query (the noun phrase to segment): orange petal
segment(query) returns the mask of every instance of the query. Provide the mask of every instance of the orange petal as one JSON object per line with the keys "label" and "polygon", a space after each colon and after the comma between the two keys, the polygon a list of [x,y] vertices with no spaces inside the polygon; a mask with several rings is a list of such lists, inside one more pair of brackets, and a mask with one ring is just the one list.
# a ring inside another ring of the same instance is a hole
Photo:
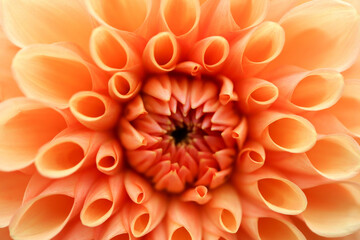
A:
{"label": "orange petal", "polygon": [[100,147],[98,152],[96,156],[96,164],[97,168],[99,171],[108,175],[113,175],[118,173],[122,167],[123,165],[123,154],[122,149],[117,140],[113,139],[103,143]]}
{"label": "orange petal", "polygon": [[254,141],[247,141],[243,147],[238,155],[236,164],[237,168],[239,171],[249,173],[254,171],[260,168],[264,165],[265,161],[265,151],[262,145]]}
{"label": "orange petal", "polygon": [[125,175],[124,185],[128,195],[132,201],[138,204],[141,204],[148,201],[151,197],[153,191],[151,186],[147,181],[131,171],[128,171]]}
{"label": "orange petal", "polygon": [[94,237],[94,228],[91,228],[83,225],[78,217],[74,219],[66,225],[64,229],[51,240],[55,240],[72,239],[80,240],[84,240],[93,239]]}
{"label": "orange petal", "polygon": [[333,183],[304,190],[305,193],[308,200],[308,208],[303,212],[302,216],[307,226],[315,233],[321,236],[328,237],[342,237],[358,231],[360,228],[360,222],[356,219],[360,219],[360,205],[359,201],[360,197],[360,189],[358,185],[341,183]]}
{"label": "orange petal", "polygon": [[69,99],[75,92],[97,89],[105,87],[103,78],[104,76],[92,65],[88,63],[75,51],[62,45],[33,45],[19,51],[15,57],[12,65],[15,77],[21,90],[28,96],[55,105],[60,108],[67,108]]}
{"label": "orange petal", "polygon": [[0,228],[0,238],[3,240],[12,240],[12,238],[10,236],[9,230],[6,226],[5,228]]}
{"label": "orange petal", "polygon": [[[342,71],[350,67],[355,60],[359,49],[360,33],[360,20],[357,12],[355,8],[346,2],[332,0],[328,1],[324,0],[316,0],[302,4],[288,11],[286,15],[282,17],[279,23],[284,28],[286,39],[284,48],[278,59],[274,63],[271,67],[287,64],[301,67],[310,70],[321,68],[331,68]],[[332,26],[330,29],[326,26]]]}
{"label": "orange petal", "polygon": [[44,0],[28,1],[25,2],[21,0],[3,0],[3,23],[5,30],[13,43],[21,47],[33,44],[41,43],[68,42],[73,42],[80,46],[86,51],[88,48],[88,40],[94,25],[94,21],[88,13],[84,4],[83,1],[74,1],[67,3],[61,0],[48,1]]}
{"label": "orange petal", "polygon": [[24,98],[14,98],[1,103],[0,108],[0,140],[0,169],[3,171],[12,171],[23,168],[30,165],[33,162],[39,148],[43,145],[50,141],[60,132],[67,127],[64,117],[61,113],[54,109],[36,101]]}
{"label": "orange petal", "polygon": [[192,76],[196,76],[202,72],[202,67],[200,64],[193,62],[189,61],[185,61],[176,65],[176,67],[174,70],[174,71],[182,73],[184,73],[188,74]]}
{"label": "orange petal", "polygon": [[136,96],[136,95],[140,89],[141,85],[140,76],[137,74],[132,73],[128,72],[116,72],[110,79],[108,83],[108,87],[109,95],[114,99],[120,102],[124,102],[128,101]]}
{"label": "orange petal", "polygon": [[219,102],[223,105],[225,105],[231,101],[237,101],[238,99],[238,95],[234,90],[234,84],[229,78],[222,76],[219,77],[219,78],[222,84],[219,96]]}
{"label": "orange petal", "polygon": [[236,240],[238,239],[235,234],[224,231],[218,227],[204,214],[202,214],[202,218],[201,218],[203,234],[203,240]]}
{"label": "orange petal", "polygon": [[182,202],[178,200],[173,199],[170,203],[167,215],[167,231],[169,240],[201,240],[202,238],[201,223],[199,211],[198,207],[195,204]]}
{"label": "orange petal", "polygon": [[281,112],[266,111],[252,116],[249,121],[249,126],[250,136],[259,141],[266,149],[280,151],[285,151],[295,153],[299,153],[307,151],[315,144],[317,135],[315,130],[311,123],[305,119],[299,116],[290,114],[280,113]]}
{"label": "orange petal", "polygon": [[[148,78],[146,82],[143,86],[141,91],[151,96],[163,101],[169,101],[171,96],[171,84],[170,79],[168,75],[159,75],[157,76]],[[156,91],[153,90],[156,89]]]}
{"label": "orange petal", "polygon": [[180,48],[175,37],[171,33],[167,32],[162,32],[152,37],[148,42],[144,50],[143,54],[143,58],[144,66],[150,71],[156,73],[167,72],[174,70],[179,58],[180,52]]}
{"label": "orange petal", "polygon": [[230,233],[236,233],[238,230],[241,222],[242,216],[242,209],[239,196],[235,190],[231,185],[222,185],[221,187],[214,189],[211,193],[213,197],[210,202],[206,204],[204,210],[206,214],[217,227],[223,231]]}
{"label": "orange petal", "polygon": [[127,120],[123,119],[120,120],[120,121],[118,134],[120,138],[120,140],[123,146],[128,150],[134,150],[138,148],[147,144],[147,141],[144,136],[139,133]]}
{"label": "orange petal", "polygon": [[117,124],[118,118],[120,114],[120,108],[119,104],[110,98],[104,95],[99,94],[95,92],[87,91],[83,91],[77,93],[73,95],[69,101],[69,106],[72,113],[79,122],[85,126],[90,129],[97,130],[105,130],[113,128]]}
{"label": "orange petal", "polygon": [[114,240],[127,240],[131,239],[130,236],[127,231],[122,220],[122,215],[123,213],[124,212],[120,211],[115,214],[105,223],[101,226],[99,235],[96,239],[107,240],[109,239]]}
{"label": "orange petal", "polygon": [[145,108],[144,105],[142,98],[138,95],[136,95],[133,100],[132,100],[125,106],[124,113],[125,118],[129,121],[136,120],[134,119],[140,118],[147,115],[148,113]]}
{"label": "orange petal", "polygon": [[191,202],[195,202],[202,205],[205,204],[211,200],[212,196],[207,187],[201,185],[193,188],[191,188],[185,191],[181,196],[181,200],[187,202],[187,201]]}

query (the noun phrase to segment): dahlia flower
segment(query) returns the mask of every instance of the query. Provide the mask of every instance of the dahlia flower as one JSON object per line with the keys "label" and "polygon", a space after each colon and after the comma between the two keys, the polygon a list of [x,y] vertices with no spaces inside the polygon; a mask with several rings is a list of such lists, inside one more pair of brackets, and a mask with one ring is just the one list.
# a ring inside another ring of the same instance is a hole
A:
{"label": "dahlia flower", "polygon": [[327,239],[360,240],[360,235],[360,8],[360,0],[1,0],[0,69],[0,240],[127,240],[131,239],[158,240],[321,240]]}

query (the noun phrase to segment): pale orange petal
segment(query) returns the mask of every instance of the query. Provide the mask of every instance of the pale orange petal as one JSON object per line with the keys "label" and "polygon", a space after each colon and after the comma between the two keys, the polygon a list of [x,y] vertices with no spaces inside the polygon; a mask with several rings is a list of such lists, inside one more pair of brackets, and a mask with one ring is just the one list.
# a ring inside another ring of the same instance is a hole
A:
{"label": "pale orange petal", "polygon": [[144,179],[138,175],[129,171],[125,174],[125,178],[124,183],[126,191],[128,195],[132,201],[138,204],[141,204],[148,201],[151,197],[153,192],[153,190],[150,184]]}
{"label": "pale orange petal", "polygon": [[123,212],[119,210],[119,212],[115,214],[103,225],[99,229],[98,238],[96,239],[107,240],[129,240],[131,239],[122,221],[122,216]]}
{"label": "pale orange petal", "polygon": [[262,145],[257,142],[253,141],[247,141],[239,153],[237,157],[236,167],[239,171],[244,172],[250,173],[260,168],[264,165],[265,161],[265,151]]}
{"label": "pale orange petal", "polygon": [[134,73],[128,72],[116,72],[110,79],[108,83],[108,91],[110,96],[114,99],[120,102],[124,102],[128,101],[136,96],[136,95],[140,89],[141,86],[140,75]]}
{"label": "pale orange petal", "polygon": [[96,164],[97,168],[99,171],[108,175],[112,175],[116,174],[120,171],[123,166],[123,152],[121,147],[118,141],[114,139],[108,141],[103,143],[100,147],[98,152],[96,156]]}
{"label": "pale orange petal", "polygon": [[195,202],[201,205],[205,204],[211,200],[212,196],[207,187],[201,185],[194,188],[191,188],[187,190],[183,193],[182,194],[180,198],[183,201]]}

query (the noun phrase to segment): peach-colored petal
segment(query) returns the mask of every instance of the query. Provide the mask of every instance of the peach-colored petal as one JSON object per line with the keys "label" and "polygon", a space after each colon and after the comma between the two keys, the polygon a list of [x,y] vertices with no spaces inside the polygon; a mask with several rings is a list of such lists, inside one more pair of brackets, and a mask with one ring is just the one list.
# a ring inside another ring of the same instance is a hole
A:
{"label": "peach-colored petal", "polygon": [[110,79],[108,83],[108,87],[109,95],[114,99],[120,102],[124,102],[128,101],[136,96],[136,95],[140,89],[141,85],[140,76],[137,74],[129,72],[116,72]]}
{"label": "peach-colored petal", "polygon": [[202,214],[202,220],[201,218],[203,235],[203,240],[237,240],[236,234],[231,233],[224,231],[221,229],[216,225],[204,214]]}
{"label": "peach-colored petal", "polygon": [[144,237],[144,240],[154,240],[152,239],[161,240],[168,240],[166,224],[165,218],[156,228]]}
{"label": "peach-colored petal", "polygon": [[138,50],[142,50],[143,46],[137,46],[133,44],[140,40],[134,39],[124,33],[119,33],[104,26],[101,26],[93,30],[90,40],[90,52],[92,57],[97,65],[102,69],[106,71],[112,72],[121,71],[141,71],[141,58]]}
{"label": "peach-colored petal", "polygon": [[19,51],[15,57],[12,65],[15,77],[19,86],[26,96],[40,100],[55,105],[60,108],[66,108],[69,100],[73,94],[80,91],[98,89],[104,89],[106,82],[104,82],[104,77],[94,66],[87,62],[75,51],[63,45],[57,44],[52,45],[33,45]]}
{"label": "peach-colored petal", "polygon": [[279,23],[285,29],[286,40],[284,48],[280,56],[274,63],[273,67],[277,67],[284,64],[295,65],[307,69],[312,70],[320,68],[332,68],[341,71],[349,68],[356,58],[359,49],[360,33],[360,19],[355,8],[346,2],[334,0],[315,0],[300,5],[290,10],[286,15],[282,17]]}
{"label": "peach-colored petal", "polygon": [[238,104],[240,109],[246,113],[254,113],[265,110],[271,106],[277,99],[279,94],[278,88],[272,83],[262,79],[256,78],[247,78],[238,83],[236,89],[237,94],[238,92],[239,98]]}
{"label": "peach-colored petal", "polygon": [[148,201],[151,197],[153,192],[151,185],[144,179],[138,175],[130,171],[128,171],[125,175],[124,183],[126,191],[128,195],[132,201],[138,204],[141,204]]}
{"label": "peach-colored petal", "polygon": [[168,72],[174,70],[180,55],[180,48],[175,37],[172,33],[166,32],[161,32],[150,39],[147,44],[143,52],[143,61],[144,65],[149,71],[157,73]]}
{"label": "peach-colored petal", "polygon": [[220,71],[223,66],[224,65],[229,53],[229,44],[225,38],[218,36],[214,36],[206,38],[199,41],[194,45],[190,51],[189,56],[189,60],[196,62],[202,65],[207,72],[214,73]]}
{"label": "peach-colored petal", "polygon": [[99,171],[108,175],[114,175],[118,173],[121,169],[123,166],[123,152],[121,147],[117,140],[113,139],[103,143],[100,147],[98,152],[96,156],[96,164],[97,168]]}
{"label": "peach-colored petal", "polygon": [[219,76],[219,79],[222,85],[220,90],[219,97],[219,102],[223,105],[225,105],[231,101],[237,101],[238,99],[238,95],[236,91],[234,89],[234,83],[228,78],[224,76]]}
{"label": "peach-colored petal", "polygon": [[[20,172],[14,172],[10,173],[0,172],[0,213],[1,211],[0,219],[0,228],[7,227],[12,217],[15,213],[17,209],[21,206],[23,197],[28,183],[31,176],[24,174]],[[0,239],[2,239],[1,236],[0,234]]]}
{"label": "peach-colored petal", "polygon": [[208,0],[201,5],[201,17],[200,24],[202,32],[201,31],[201,36],[221,35],[226,37],[227,36],[232,36],[242,30],[248,29],[259,24],[264,20],[267,10],[268,5],[268,1],[264,0]]}
{"label": "peach-colored petal", "polygon": [[123,119],[121,119],[119,125],[119,129],[118,133],[122,144],[126,149],[130,150],[134,150],[138,148],[147,144],[147,141],[144,136],[139,133],[127,120]]}
{"label": "peach-colored petal", "polygon": [[27,1],[21,0],[3,0],[3,23],[5,31],[13,43],[21,47],[38,43],[50,43],[66,41],[75,43],[82,47],[84,50],[88,50],[88,40],[92,30],[95,25],[94,21],[88,13],[83,1],[78,1],[65,2],[61,0],[46,1],[46,0]]}
{"label": "peach-colored petal", "polygon": [[0,25],[0,101],[4,101],[6,99],[24,95],[21,92],[12,76],[11,67],[12,60],[19,48],[15,47],[7,38],[3,32],[3,31]]}
{"label": "peach-colored petal", "polygon": [[167,200],[165,196],[160,193],[154,193],[151,198],[146,202],[142,204],[129,203],[129,205],[124,207],[128,208],[128,214],[125,214],[124,217],[127,218],[130,224],[130,230],[132,234],[136,237],[141,237],[145,235],[154,229],[161,221],[165,215],[167,208]]}
{"label": "peach-colored petal", "polygon": [[50,141],[60,132],[68,126],[62,114],[54,109],[36,101],[24,98],[14,98],[3,102],[0,105],[0,157],[0,169],[3,171],[12,171],[23,168],[30,165],[33,162],[39,148],[46,143]]}
{"label": "peach-colored petal", "polygon": [[249,173],[254,171],[260,168],[264,165],[265,161],[265,151],[262,145],[257,142],[253,141],[247,141],[239,153],[237,159],[236,166],[239,171]]}
{"label": "peach-colored petal", "polygon": [[242,216],[242,209],[240,199],[237,193],[234,188],[230,185],[223,185],[220,187],[215,189],[211,192],[213,197],[210,202],[206,204],[204,208],[204,212],[211,220],[217,227],[223,231],[230,233],[236,233],[238,230],[241,222]]}
{"label": "peach-colored petal", "polygon": [[64,229],[54,238],[51,240],[70,240],[74,239],[79,240],[86,240],[93,239],[94,237],[94,228],[91,228],[83,225],[78,217],[76,217],[66,225]]}
{"label": "peach-colored petal", "polygon": [[295,153],[299,153],[307,151],[315,144],[317,135],[315,129],[309,121],[299,116],[291,114],[287,114],[273,111],[265,111],[250,117],[249,126],[250,136],[259,141],[266,149],[280,151],[285,151]]}
{"label": "peach-colored petal", "polygon": [[284,108],[294,111],[304,110],[309,111],[317,111],[328,108],[335,104],[341,96],[344,86],[343,76],[337,71],[330,69],[317,69],[312,71],[302,71],[291,75],[287,75],[279,79],[271,81],[279,88],[279,97],[276,106]]}
{"label": "peach-colored petal", "polygon": [[281,18],[283,16],[293,7],[295,6],[295,2],[298,0],[269,0],[269,2],[267,14],[265,19],[271,21],[278,22]]}
{"label": "peach-colored petal", "polygon": [[[169,101],[171,96],[171,84],[170,79],[168,75],[159,75],[157,76],[148,78],[146,82],[143,86],[141,91],[147,94],[160,100],[167,101]],[[153,90],[156,89],[156,91]]]}
{"label": "peach-colored petal", "polygon": [[103,178],[97,181],[92,187],[89,191],[82,209],[80,214],[80,218],[83,225],[90,227],[98,226],[105,222],[113,213],[117,211],[122,204],[123,199],[124,201],[125,193],[123,183],[123,176],[118,174],[119,175],[112,176],[108,178]]}
{"label": "peach-colored petal", "polygon": [[105,130],[113,128],[117,123],[118,118],[120,114],[120,108],[119,104],[110,98],[104,95],[99,94],[95,92],[87,91],[83,91],[77,93],[73,95],[69,101],[69,106],[72,113],[79,122],[88,128],[94,130]]}
{"label": "peach-colored petal", "polygon": [[251,199],[251,201],[258,204],[258,206],[266,206],[273,211],[283,214],[290,215],[296,215],[304,211],[307,205],[307,201],[304,193],[297,185],[274,172],[273,172],[263,168],[249,175],[237,175],[234,180],[234,184],[247,199]]}
{"label": "peach-colored petal", "polygon": [[61,134],[56,138],[39,149],[35,161],[35,165],[40,174],[49,178],[59,178],[71,175],[80,169],[95,163],[95,157],[101,143],[107,140],[109,136],[105,133],[99,132],[96,133],[84,130],[74,131],[76,130],[68,130]]}
{"label": "peach-colored petal", "polygon": [[131,239],[122,221],[122,215],[123,213],[124,212],[120,211],[115,214],[103,225],[99,229],[98,237],[95,239],[106,240],[129,240]]}
{"label": "peach-colored petal", "polygon": [[177,72],[188,74],[192,76],[196,76],[200,74],[203,70],[201,65],[197,63],[190,61],[185,61],[176,65],[174,71]]}
{"label": "peach-colored petal", "polygon": [[185,191],[181,196],[181,200],[187,202],[187,201],[191,202],[195,202],[201,205],[205,204],[211,200],[212,196],[207,187],[201,185],[193,188],[191,188]]}
{"label": "peach-colored petal", "polygon": [[5,228],[0,228],[0,238],[3,240],[13,240],[10,236],[9,230],[6,226]]}
{"label": "peach-colored petal", "polygon": [[202,238],[200,215],[198,207],[193,203],[188,203],[182,202],[174,198],[169,205],[167,216],[167,231],[169,240],[201,240]]}
{"label": "peach-colored petal", "polygon": [[136,96],[135,96],[133,100],[129,101],[129,103],[125,106],[124,111],[124,115],[127,120],[130,121],[146,116],[148,113],[145,108],[144,105],[142,98],[138,95]]}
{"label": "peach-colored petal", "polygon": [[308,208],[303,212],[302,216],[307,226],[316,234],[326,237],[340,237],[348,235],[357,231],[360,229],[360,223],[358,220],[360,217],[360,188],[358,185],[342,183],[333,183],[304,190],[305,193],[308,200]]}

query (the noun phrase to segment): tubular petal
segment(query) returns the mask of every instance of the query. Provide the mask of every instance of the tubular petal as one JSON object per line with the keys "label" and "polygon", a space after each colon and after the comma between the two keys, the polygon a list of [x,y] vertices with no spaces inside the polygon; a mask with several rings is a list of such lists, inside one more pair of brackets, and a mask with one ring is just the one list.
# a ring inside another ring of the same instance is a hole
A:
{"label": "tubular petal", "polygon": [[12,171],[23,168],[30,165],[33,162],[39,148],[43,145],[50,141],[60,132],[67,127],[64,117],[61,113],[54,109],[36,101],[24,98],[15,98],[2,102],[0,106],[0,167],[1,171]]}
{"label": "tubular petal", "polygon": [[202,205],[207,203],[207,202],[211,200],[212,196],[207,187],[201,185],[194,188],[189,189],[182,194],[181,196],[181,200],[187,202],[187,201],[192,202],[192,201]]}
{"label": "tubular petal", "polygon": [[131,239],[122,221],[122,215],[123,213],[124,212],[120,211],[115,214],[105,223],[101,229],[102,230],[99,234],[99,239],[104,240],[109,240],[107,239],[114,240],[129,240]]}
{"label": "tubular petal", "polygon": [[95,67],[83,60],[77,52],[59,44],[57,45],[33,45],[19,51],[13,60],[12,66],[17,83],[26,96],[40,100],[54,105],[60,108],[67,108],[69,100],[74,93],[81,91],[92,90],[95,88],[100,88],[104,89],[104,83],[102,83],[102,76]]}
{"label": "tubular petal", "polygon": [[321,236],[328,237],[342,237],[358,231],[360,228],[360,222],[356,220],[360,218],[360,190],[359,185],[342,183],[333,183],[331,184],[323,185],[304,190],[305,193],[308,200],[308,206],[302,215],[303,218],[307,226],[315,233]]}
{"label": "tubular petal", "polygon": [[238,95],[236,91],[234,90],[234,86],[233,82],[229,78],[222,76],[219,77],[219,78],[222,83],[222,85],[219,96],[219,102],[223,105],[225,105],[231,101],[237,101],[238,99]]}
{"label": "tubular petal", "polygon": [[238,155],[236,165],[237,163],[237,169],[242,172],[249,173],[254,171],[260,168],[264,165],[265,161],[265,151],[262,145],[257,142],[253,141],[247,141],[242,149]]}
{"label": "tubular petal", "polygon": [[113,175],[118,173],[123,166],[123,153],[121,147],[118,142],[117,140],[110,140],[108,141],[103,143],[100,147],[98,152],[96,156],[96,164],[97,168],[99,171],[108,175]]}
{"label": "tubular petal", "polygon": [[315,144],[317,135],[315,130],[309,121],[299,116],[290,114],[281,113],[279,112],[267,111],[255,115],[250,118],[249,123],[250,136],[262,143],[265,148],[266,149],[278,151],[285,151],[295,153],[299,153],[307,151]]}
{"label": "tubular petal", "polygon": [[179,47],[176,39],[172,33],[166,32],[161,32],[150,39],[147,44],[143,52],[143,61],[144,65],[149,71],[157,73],[168,72],[174,70],[180,55],[180,47]]}
{"label": "tubular petal", "polygon": [[120,113],[120,107],[117,102],[108,97],[104,95],[99,94],[95,92],[87,91],[83,91],[77,93],[73,95],[69,101],[69,106],[72,113],[76,118],[79,122],[88,128],[94,130],[105,130],[113,128],[116,124]]}
{"label": "tubular petal", "polygon": [[140,77],[141,77],[138,73],[122,72],[116,72],[110,79],[108,83],[108,87],[109,95],[114,99],[120,102],[124,102],[128,101],[136,96],[136,95],[140,89],[141,85]]}
{"label": "tubular petal", "polygon": [[[83,47],[84,51],[88,49],[88,40],[95,23],[87,12],[83,1],[76,1],[66,2],[59,0],[48,1],[44,0],[27,1],[21,0],[4,0],[2,12],[3,14],[3,25],[12,42],[20,47],[22,47],[33,44],[46,43],[63,42],[61,41],[73,42]],[[37,14],[31,14],[35,12]]]}
{"label": "tubular petal", "polygon": [[141,204],[147,202],[151,197],[153,191],[151,186],[150,185],[147,181],[136,174],[131,172],[132,171],[128,171],[125,175],[125,178],[124,183],[126,191],[128,195],[132,201],[138,204]]}
{"label": "tubular petal", "polygon": [[70,239],[72,238],[78,240],[86,240],[94,238],[94,228],[91,228],[83,225],[77,216],[75,219],[74,219],[66,225],[64,229],[54,238],[51,240],[57,240]]}

